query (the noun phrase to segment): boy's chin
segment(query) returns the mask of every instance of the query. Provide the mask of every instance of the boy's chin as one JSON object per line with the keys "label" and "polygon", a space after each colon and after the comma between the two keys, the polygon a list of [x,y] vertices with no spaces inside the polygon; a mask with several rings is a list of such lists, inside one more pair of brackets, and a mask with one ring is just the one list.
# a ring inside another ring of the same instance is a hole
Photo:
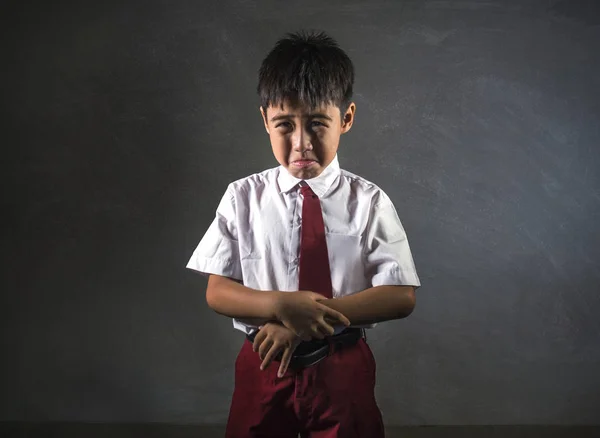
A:
{"label": "boy's chin", "polygon": [[288,165],[287,169],[290,174],[296,178],[301,179],[309,179],[317,177],[321,174],[323,169],[320,165],[314,165],[309,168],[297,168],[292,165]]}

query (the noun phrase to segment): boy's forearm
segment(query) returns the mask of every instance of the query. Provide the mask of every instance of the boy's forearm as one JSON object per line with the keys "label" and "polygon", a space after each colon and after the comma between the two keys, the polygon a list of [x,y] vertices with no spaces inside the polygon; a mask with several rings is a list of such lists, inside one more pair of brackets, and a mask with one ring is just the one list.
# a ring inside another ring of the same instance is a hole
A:
{"label": "boy's forearm", "polygon": [[218,313],[227,316],[238,319],[251,325],[260,325],[270,320],[275,319],[275,308],[277,296],[280,292],[274,291],[262,291],[249,288],[229,278],[216,275],[210,275],[206,292],[206,299],[209,307]]}
{"label": "boy's forearm", "polygon": [[416,300],[413,286],[376,286],[348,296],[334,299],[327,299],[320,302],[335,310],[341,312],[350,320],[352,325],[370,324],[390,320],[403,318],[409,315],[412,311],[415,305]]}

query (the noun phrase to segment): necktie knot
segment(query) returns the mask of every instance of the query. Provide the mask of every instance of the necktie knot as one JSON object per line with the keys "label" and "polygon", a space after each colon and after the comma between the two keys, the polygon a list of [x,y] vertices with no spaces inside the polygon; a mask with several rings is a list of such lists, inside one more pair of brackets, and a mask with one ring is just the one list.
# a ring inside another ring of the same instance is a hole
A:
{"label": "necktie knot", "polygon": [[317,198],[317,196],[308,185],[305,185],[301,186],[301,192],[302,194],[305,198],[311,196],[314,198]]}

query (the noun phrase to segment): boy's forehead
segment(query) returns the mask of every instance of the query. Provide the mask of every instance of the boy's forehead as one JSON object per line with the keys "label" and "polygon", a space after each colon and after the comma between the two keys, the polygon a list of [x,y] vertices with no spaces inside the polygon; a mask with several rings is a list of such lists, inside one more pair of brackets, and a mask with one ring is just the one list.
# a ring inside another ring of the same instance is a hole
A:
{"label": "boy's forehead", "polygon": [[322,103],[317,106],[311,106],[302,102],[290,101],[287,100],[277,104],[270,104],[267,110],[269,117],[273,117],[281,115],[288,115],[309,116],[315,114],[330,114],[340,111],[336,105],[329,103]]}

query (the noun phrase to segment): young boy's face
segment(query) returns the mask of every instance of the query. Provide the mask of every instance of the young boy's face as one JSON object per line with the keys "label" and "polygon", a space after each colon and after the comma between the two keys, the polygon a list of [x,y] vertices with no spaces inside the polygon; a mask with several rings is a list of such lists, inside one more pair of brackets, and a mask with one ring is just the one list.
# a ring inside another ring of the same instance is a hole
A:
{"label": "young boy's face", "polygon": [[329,165],[336,155],[339,144],[340,136],[350,129],[354,119],[356,105],[352,102],[342,116],[339,107],[330,104],[312,110],[303,104],[293,104],[286,100],[282,106],[270,106],[266,109],[260,108],[266,130],[269,135],[274,155],[279,163],[288,170],[290,174],[299,179],[309,179],[318,176]]}

